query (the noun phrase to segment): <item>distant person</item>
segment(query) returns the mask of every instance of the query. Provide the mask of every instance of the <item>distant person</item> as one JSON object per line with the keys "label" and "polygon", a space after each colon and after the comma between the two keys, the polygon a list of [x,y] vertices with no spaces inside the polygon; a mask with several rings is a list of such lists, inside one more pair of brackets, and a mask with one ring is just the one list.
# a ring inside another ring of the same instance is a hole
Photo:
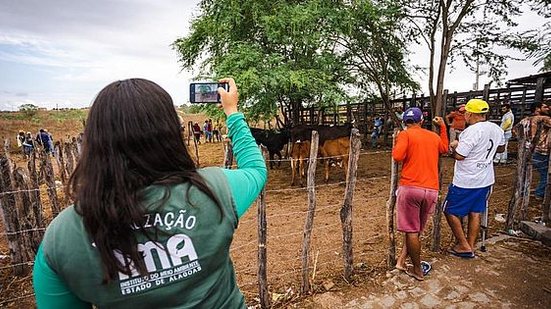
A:
{"label": "distant person", "polygon": [[458,138],[461,133],[465,128],[466,124],[465,115],[465,104],[461,104],[457,109],[457,110],[450,113],[445,117],[447,121],[450,126],[450,135],[449,137],[450,143],[458,139]]}
{"label": "distant person", "polygon": [[507,154],[508,142],[512,136],[512,131],[514,123],[514,115],[509,104],[505,103],[507,104],[503,104],[500,110],[503,115],[501,119],[500,127],[504,132],[505,146],[505,150],[501,153],[497,153],[494,159],[494,163],[499,164],[499,163],[503,164],[507,163],[507,158],[508,158]]}
{"label": "distant person", "polygon": [[23,145],[23,149],[25,156],[26,154],[27,159],[29,159],[34,148],[34,141],[31,132],[26,132],[25,139],[22,145]]}
{"label": "distant person", "polygon": [[40,129],[36,139],[37,143],[42,146],[44,150],[46,153],[50,153],[51,152],[50,143],[50,136],[46,130],[44,129]]}
{"label": "distant person", "polygon": [[197,122],[196,121],[193,125],[193,132],[195,140],[199,145],[201,142],[200,138],[201,138],[202,133],[201,128]]}
{"label": "distant person", "polygon": [[212,131],[213,136],[216,141],[217,142],[221,142],[221,141],[220,126],[219,122],[217,121],[215,125],[213,127],[213,131]]}
{"label": "distant person", "polygon": [[208,138],[209,142],[211,142],[212,144],[213,138],[213,128],[212,119],[209,119],[207,125],[208,132],[210,133]]}
{"label": "distant person", "polygon": [[17,147],[20,148],[22,147],[24,142],[25,142],[25,132],[21,130],[20,130],[16,136]]}
{"label": "distant person", "polygon": [[[450,250],[450,254],[463,258],[469,259],[475,257],[475,244],[480,228],[481,214],[485,212],[495,179],[494,174],[493,159],[496,152],[503,152],[505,143],[503,130],[497,125],[487,120],[486,115],[489,111],[489,105],[484,100],[476,99],[470,99],[465,106],[465,119],[469,125],[461,134],[459,141],[452,141],[449,145],[455,160],[454,174],[452,184],[450,184],[444,205],[444,210],[447,221],[456,240],[456,244]],[[464,216],[468,216],[467,235],[463,232],[462,220]]]}
{"label": "distant person", "polygon": [[[422,280],[432,267],[428,262],[421,262],[421,248],[420,235],[423,231],[428,219],[433,212],[438,197],[439,183],[438,167],[439,155],[448,152],[448,141],[445,124],[442,118],[435,116],[435,123],[440,126],[440,135],[422,128],[423,118],[422,111],[416,107],[407,109],[402,118],[407,128],[398,134],[392,153],[394,160],[402,163],[402,169],[399,186],[397,193],[397,230],[404,233],[404,244],[400,255],[397,260],[396,268],[405,271],[412,277],[418,280]],[[412,269],[407,269],[406,262],[409,256],[413,265]]]}
{"label": "distant person", "polygon": [[197,168],[183,141],[179,122],[169,94],[155,83],[142,79],[130,79],[111,83],[99,92],[90,109],[84,133],[83,153],[66,189],[76,204],[64,209],[49,225],[36,255],[33,273],[33,282],[37,308],[176,308],[246,308],[245,299],[238,286],[230,254],[230,246],[239,221],[263,188],[267,178],[266,164],[248,128],[243,114],[237,111],[238,98],[237,87],[233,79],[220,80],[230,84],[229,92],[219,88],[223,109],[225,113],[238,169],[229,170],[215,167]]}
{"label": "distant person", "polygon": [[209,129],[208,119],[207,121],[206,119],[203,125],[203,129],[205,136],[205,143],[208,143],[211,139],[211,131]]}
{"label": "distant person", "polygon": [[377,147],[377,142],[381,134],[384,123],[384,118],[381,116],[379,116],[374,118],[374,124],[373,131],[371,135],[372,147],[375,148]]}
{"label": "distant person", "polygon": [[47,144],[48,142],[48,147],[53,156],[55,156],[55,154],[54,143],[52,134],[46,129],[44,129],[44,132],[48,135],[48,139]]}

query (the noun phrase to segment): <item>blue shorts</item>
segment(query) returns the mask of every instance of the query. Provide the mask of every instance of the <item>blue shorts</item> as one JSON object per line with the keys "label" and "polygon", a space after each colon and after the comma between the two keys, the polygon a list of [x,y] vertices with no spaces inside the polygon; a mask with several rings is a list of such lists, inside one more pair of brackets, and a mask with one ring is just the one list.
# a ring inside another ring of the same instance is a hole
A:
{"label": "blue shorts", "polygon": [[463,217],[471,213],[483,213],[486,209],[489,197],[492,191],[492,186],[481,188],[476,188],[470,189],[458,187],[452,184],[450,184],[446,198],[443,207],[445,214],[453,215],[459,217]]}

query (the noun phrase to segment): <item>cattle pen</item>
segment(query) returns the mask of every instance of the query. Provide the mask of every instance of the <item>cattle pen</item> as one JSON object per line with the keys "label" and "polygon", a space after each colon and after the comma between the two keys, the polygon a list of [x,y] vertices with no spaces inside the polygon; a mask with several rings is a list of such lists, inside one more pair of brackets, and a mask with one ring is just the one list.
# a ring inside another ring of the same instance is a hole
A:
{"label": "cattle pen", "polygon": [[[290,185],[290,160],[285,158],[273,161],[284,163],[279,167],[269,171],[269,181],[256,206],[242,218],[230,249],[240,287],[246,296],[248,303],[262,307],[282,306],[302,295],[328,290],[335,286],[366,280],[387,270],[392,261],[396,246],[400,244],[400,239],[394,236],[393,212],[391,200],[391,183],[396,183],[398,170],[391,159],[389,150],[360,150],[358,136],[355,132],[352,137],[348,179],[342,169],[332,168],[329,181],[325,182],[322,173],[316,173],[317,157],[309,157],[309,175],[306,187]],[[4,218],[20,224],[4,224],[1,242],[2,256],[0,267],[4,284],[0,296],[0,306],[16,308],[31,307],[34,303],[30,279],[34,253],[46,225],[69,202],[64,197],[60,187],[65,180],[59,175],[55,178],[61,180],[52,183],[48,174],[39,171],[69,172],[68,167],[74,168],[74,159],[78,157],[78,146],[70,140],[61,143],[63,161],[40,155],[36,159],[37,168],[19,167],[20,161],[4,156],[1,160],[2,176],[1,200]],[[490,233],[496,233],[506,229],[506,225],[493,219],[498,215],[507,213],[515,171],[512,165],[496,167],[496,184],[491,202]],[[229,155],[224,151],[222,142],[199,145],[202,165],[232,166]],[[452,160],[446,157],[443,161],[443,195],[452,175]],[[431,224],[423,237],[424,247],[434,247],[434,226],[443,222],[437,220]],[[442,247],[446,247],[453,241],[447,229],[442,229]],[[15,171],[33,176],[25,183],[14,181]],[[534,206],[526,206],[526,216],[538,214]],[[59,209],[55,207],[54,197],[58,198]],[[431,255],[441,254],[442,250],[436,249]]]}
{"label": "cattle pen", "polygon": [[[328,182],[316,168],[320,160],[314,155],[316,142],[309,145],[307,186],[291,185],[291,158],[266,159],[270,167],[268,182],[258,201],[241,220],[230,249],[239,285],[246,297],[248,304],[263,308],[283,306],[303,295],[332,290],[336,286],[343,286],[369,280],[393,267],[397,247],[401,244],[401,238],[395,236],[394,209],[394,190],[398,181],[399,165],[392,161],[390,148],[373,149],[359,146],[359,138],[370,131],[370,116],[387,113],[379,102],[338,105],[334,110],[324,109],[302,108],[296,112],[287,111],[289,117],[298,115],[299,124],[335,124],[355,121],[356,130],[351,135],[348,166],[338,167],[338,163],[332,161]],[[63,189],[80,156],[80,137],[68,138],[55,144],[56,157],[46,154],[39,148],[28,161],[10,152],[9,141],[5,142],[0,161],[0,213],[2,217],[0,232],[0,307],[26,308],[35,306],[31,280],[34,257],[47,225],[70,201],[64,194]],[[496,166],[496,182],[490,203],[488,235],[519,229],[519,221],[538,217],[549,224],[549,206],[551,202],[551,185],[548,189],[542,205],[530,198],[532,138],[526,125],[510,150],[518,152],[516,163]],[[505,88],[491,89],[487,85],[483,91],[446,93],[446,110],[449,111],[471,98],[486,98],[492,107],[490,119],[496,119],[499,103],[510,102],[518,120],[529,114],[529,105],[535,101],[551,98],[551,77],[546,75],[514,80]],[[189,150],[201,166],[216,166],[233,167],[231,145],[227,143],[206,143],[199,145],[188,136]],[[422,237],[423,246],[430,249],[428,256],[439,256],[454,241],[438,211]],[[392,100],[393,106],[420,106],[429,114],[428,97],[415,96]],[[442,161],[442,186],[440,200],[445,194],[453,176],[453,159],[445,157]],[[386,137],[390,146],[393,131],[387,128]],[[325,158],[337,161],[342,155]]]}
{"label": "cattle pen", "polygon": [[[531,115],[530,106],[535,102],[551,99],[551,72],[511,79],[507,82],[505,87],[497,88],[492,88],[490,84],[484,85],[484,90],[477,90],[461,92],[444,90],[444,115],[456,109],[470,99],[476,98],[483,99],[489,103],[491,109],[488,114],[491,121],[498,121],[501,117],[499,108],[501,104],[509,103],[517,121]],[[349,103],[319,108],[312,106],[289,106],[283,109],[284,118],[296,124],[321,125],[333,125],[353,122],[365,139],[373,129],[373,119],[378,116],[388,119],[391,111],[387,110],[382,102],[369,100],[359,103]],[[430,104],[430,98],[422,94],[413,93],[409,96],[396,97],[389,102],[393,108],[399,108],[403,111],[409,107],[418,107],[422,109],[427,119],[432,119],[433,115]],[[392,134],[392,126],[388,125],[383,128],[384,145],[388,145]],[[430,122],[425,124],[430,126]]]}

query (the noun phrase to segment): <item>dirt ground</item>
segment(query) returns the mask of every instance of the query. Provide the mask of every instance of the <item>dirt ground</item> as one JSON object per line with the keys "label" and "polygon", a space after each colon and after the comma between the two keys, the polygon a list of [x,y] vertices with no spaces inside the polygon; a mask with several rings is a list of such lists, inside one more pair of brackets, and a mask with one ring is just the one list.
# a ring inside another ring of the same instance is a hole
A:
{"label": "dirt ground", "polygon": [[[371,150],[362,150],[357,171],[357,181],[353,204],[353,232],[355,276],[350,284],[343,280],[342,233],[339,216],[344,194],[344,176],[342,169],[332,168],[328,185],[323,182],[321,166],[317,167],[316,182],[316,194],[317,204],[310,252],[311,278],[313,289],[319,295],[327,290],[327,286],[334,285],[329,291],[341,299],[335,307],[347,306],[356,307],[350,301],[357,300],[355,304],[361,307],[370,300],[361,298],[386,292],[383,283],[389,280],[386,265],[387,239],[385,214],[390,182],[390,151],[383,149]],[[266,188],[267,220],[268,281],[271,294],[278,307],[305,307],[316,308],[327,302],[315,300],[318,296],[302,299],[297,297],[300,288],[301,254],[303,231],[308,206],[306,187],[290,186],[290,163],[285,159],[278,168],[269,171],[269,180]],[[549,286],[549,268],[537,267],[527,270],[526,276],[515,276],[513,271],[522,269],[522,258],[517,264],[503,263],[512,267],[510,277],[503,273],[510,268],[501,265],[498,261],[508,261],[508,255],[522,254],[549,266],[550,253],[538,245],[526,247],[522,241],[518,246],[507,239],[508,244],[501,257],[493,255],[497,250],[489,250],[487,258],[481,257],[475,263],[491,264],[497,275],[486,283],[532,288]],[[249,211],[240,221],[231,250],[239,284],[249,304],[254,306],[258,303],[257,266],[257,210],[254,204]],[[1,269],[10,263],[5,236],[0,239],[0,269],[2,273],[0,287],[0,307],[15,308],[28,308],[33,306],[32,292],[30,277],[14,278],[8,268]],[[452,288],[459,280],[464,286],[475,279],[467,277],[470,264],[450,259],[445,251],[453,241],[444,219],[442,225],[442,252],[432,253],[427,249],[431,241],[432,222],[422,239],[424,244],[423,259],[435,262],[434,274],[455,271],[458,277],[453,281],[439,280],[443,290]],[[496,166],[496,184],[490,202],[490,235],[496,235],[504,229],[504,223],[496,221],[497,214],[505,214],[512,191],[514,165]],[[201,166],[221,166],[223,161],[223,143],[202,143],[198,149]],[[450,183],[453,172],[453,160],[444,157],[444,189]],[[529,308],[533,302],[519,303],[512,300],[513,294],[504,294],[505,300]],[[538,205],[532,204],[529,213],[532,218],[539,214]],[[401,278],[406,275],[391,273],[391,279],[397,275]],[[536,273],[539,281],[529,280]],[[189,152],[194,156],[193,143]],[[398,249],[402,238],[398,237]]]}

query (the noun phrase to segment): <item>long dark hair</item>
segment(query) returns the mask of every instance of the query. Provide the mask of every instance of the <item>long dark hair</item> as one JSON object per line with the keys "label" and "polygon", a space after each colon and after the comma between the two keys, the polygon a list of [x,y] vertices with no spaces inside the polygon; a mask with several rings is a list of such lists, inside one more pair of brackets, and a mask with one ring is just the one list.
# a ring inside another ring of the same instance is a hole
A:
{"label": "long dark hair", "polygon": [[[190,156],[183,140],[178,117],[170,95],[158,85],[145,79],[128,79],[111,83],[99,92],[90,110],[86,124],[81,157],[74,172],[71,176],[67,192],[75,202],[75,209],[83,217],[84,225],[99,252],[104,270],[104,283],[117,277],[117,271],[130,275],[131,262],[142,275],[146,272],[142,254],[138,252],[135,226],[141,227],[138,232],[145,233],[149,237],[149,232],[144,230],[144,216],[146,212],[142,194],[143,189],[153,184],[165,186],[165,195],[159,206],[169,197],[168,186],[184,182],[190,182],[215,201],[222,211],[219,202],[197,171],[195,163]],[[124,262],[120,261],[115,255],[115,250],[122,254]]]}

